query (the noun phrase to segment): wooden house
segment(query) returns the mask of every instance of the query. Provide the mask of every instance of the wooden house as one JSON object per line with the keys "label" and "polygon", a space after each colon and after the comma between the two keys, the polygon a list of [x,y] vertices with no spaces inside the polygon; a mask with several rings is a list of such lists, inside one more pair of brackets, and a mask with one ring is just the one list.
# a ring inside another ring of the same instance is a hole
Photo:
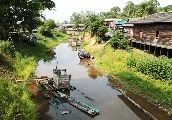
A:
{"label": "wooden house", "polygon": [[127,21],[123,19],[119,19],[111,18],[109,19],[105,19],[105,23],[107,27],[114,30],[118,29],[123,28],[123,26]]}
{"label": "wooden house", "polygon": [[172,12],[168,12],[164,13],[156,13],[143,18],[141,18],[137,20],[130,21],[125,24],[125,30],[132,39],[133,44],[134,43],[137,43],[145,45],[153,46],[156,47],[155,50],[158,46],[158,48],[172,49]]}

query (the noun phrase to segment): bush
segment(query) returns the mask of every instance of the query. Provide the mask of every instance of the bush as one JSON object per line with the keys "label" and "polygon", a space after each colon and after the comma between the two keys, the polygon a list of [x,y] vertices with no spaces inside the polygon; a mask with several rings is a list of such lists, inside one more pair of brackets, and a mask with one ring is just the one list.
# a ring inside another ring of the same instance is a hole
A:
{"label": "bush", "polygon": [[52,37],[53,35],[53,34],[50,28],[49,28],[45,26],[41,26],[39,29],[39,32],[43,35],[48,37]]}
{"label": "bush", "polygon": [[56,25],[54,21],[55,20],[53,20],[49,19],[51,20],[46,20],[43,25],[39,28],[39,32],[43,35],[49,37],[53,37],[52,29],[54,29]]}
{"label": "bush", "polygon": [[15,50],[13,43],[8,41],[0,41],[0,52],[7,54],[12,54],[13,56],[14,52],[14,48]]}
{"label": "bush", "polygon": [[136,56],[131,55],[127,61],[127,64],[129,67],[133,67],[137,69],[136,70],[141,72],[147,75],[150,75],[158,79],[172,80],[172,60],[167,58],[168,57],[163,56],[151,58],[147,57],[148,58],[139,58]]}
{"label": "bush", "polygon": [[64,35],[59,31],[58,30],[54,30],[53,33],[54,36],[57,37],[63,37]]}
{"label": "bush", "polygon": [[115,31],[113,37],[111,39],[111,43],[114,48],[125,49],[129,49],[130,48],[129,43],[130,43],[128,39],[128,37],[125,37],[122,32],[118,31]]}
{"label": "bush", "polygon": [[88,28],[90,30],[91,34],[91,36],[95,36],[99,38],[98,39],[99,41],[103,39],[104,39],[105,35],[105,34],[108,30],[109,29],[105,26],[104,19],[98,16],[95,16],[91,18],[89,22],[90,22]]}
{"label": "bush", "polygon": [[59,33],[60,32],[64,34],[66,34],[67,33],[65,29],[60,29]]}
{"label": "bush", "polygon": [[18,85],[10,82],[2,78],[0,78],[0,104],[1,102],[0,109],[0,119],[3,120],[35,120],[36,118],[35,112],[36,112],[35,104],[30,100],[30,95],[26,89],[25,86],[21,85]]}

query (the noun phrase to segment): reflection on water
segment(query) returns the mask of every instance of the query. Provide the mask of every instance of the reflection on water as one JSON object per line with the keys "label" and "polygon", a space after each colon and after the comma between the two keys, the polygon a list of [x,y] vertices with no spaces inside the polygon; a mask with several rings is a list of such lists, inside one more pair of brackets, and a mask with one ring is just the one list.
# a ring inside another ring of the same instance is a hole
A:
{"label": "reflection on water", "polygon": [[85,67],[86,68],[88,68],[87,72],[89,77],[93,79],[95,79],[99,76],[103,76],[103,73],[94,67],[93,68],[92,63],[90,59],[81,59],[79,65],[81,65]]}
{"label": "reflection on water", "polygon": [[[69,47],[67,43],[62,43],[54,49],[55,54],[55,58],[53,59],[48,62],[44,62],[43,60],[39,61],[38,66],[35,73],[38,77],[43,76],[53,77],[53,70],[57,64],[58,61],[58,68],[63,69],[65,68],[69,74],[73,74],[72,75],[71,85],[77,88],[75,90],[71,90],[69,94],[79,100],[100,110],[100,115],[99,115],[94,118],[92,118],[67,103],[64,103],[57,100],[56,102],[52,101],[51,105],[47,100],[40,97],[41,98],[38,97],[39,108],[38,109],[39,114],[41,115],[40,120],[43,119],[43,116],[46,116],[45,119],[48,115],[50,120],[92,120],[90,119],[98,120],[138,120],[144,116],[146,116],[144,113],[140,112],[140,113],[136,115],[135,112],[139,110],[135,107],[132,107],[132,109],[125,104],[129,104],[125,102],[123,102],[119,96],[121,96],[121,93],[107,85],[108,83],[108,79],[104,74],[93,67],[91,61],[87,59],[81,60],[79,59],[78,54],[78,49],[76,49]],[[69,114],[65,115],[61,115],[59,111],[64,110],[62,109],[71,111]]]}

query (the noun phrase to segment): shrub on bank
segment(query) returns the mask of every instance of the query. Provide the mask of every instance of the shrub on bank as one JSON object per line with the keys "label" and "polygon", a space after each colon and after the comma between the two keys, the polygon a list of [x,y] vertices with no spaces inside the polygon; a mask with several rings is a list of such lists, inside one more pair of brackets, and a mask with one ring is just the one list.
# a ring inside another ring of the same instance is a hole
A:
{"label": "shrub on bank", "polygon": [[129,43],[130,43],[128,39],[128,37],[124,36],[122,32],[120,31],[115,31],[112,38],[110,39],[111,41],[111,43],[114,48],[123,49],[129,49],[130,48]]}
{"label": "shrub on bank", "polygon": [[1,40],[0,43],[0,52],[2,53],[9,54],[7,55],[12,54],[10,55],[14,54],[14,48],[15,50],[13,43],[9,41],[5,41]]}
{"label": "shrub on bank", "polygon": [[[149,75],[145,75],[144,73],[140,72],[137,71],[136,66],[139,64],[143,64],[139,66],[142,69],[146,67],[148,69],[151,64],[145,63],[141,63],[147,60],[154,61],[154,59],[157,63],[159,59],[161,60],[159,70],[161,70],[162,69],[164,73],[160,73],[166,76],[167,72],[169,75],[171,71],[168,67],[171,66],[171,59],[166,58],[168,57],[163,57],[157,58],[154,56],[150,54],[145,53],[139,50],[134,49],[130,51],[119,49],[114,50],[110,45],[98,47],[96,45],[92,46],[89,44],[85,44],[86,46],[84,47],[86,50],[91,52],[95,59],[93,61],[95,65],[96,66],[105,71],[109,74],[115,76],[119,79],[112,79],[111,82],[118,83],[118,82],[124,86],[124,90],[126,90],[137,94],[142,96],[146,98],[153,103],[162,103],[166,105],[172,105],[172,88],[171,81],[167,80],[163,81]],[[157,67],[154,63],[150,69],[150,71],[156,71]],[[151,70],[154,66],[154,70]]]}
{"label": "shrub on bank", "polygon": [[54,29],[56,25],[54,21],[54,20],[49,19],[49,20],[44,21],[44,24],[40,27],[38,31],[43,35],[49,37],[53,37],[53,33],[52,29]]}
{"label": "shrub on bank", "polygon": [[25,86],[21,85],[15,84],[6,80],[2,78],[0,78],[0,119],[3,120],[35,120],[36,118],[35,109],[36,111],[35,105],[30,99],[30,95],[28,91],[26,90]]}
{"label": "shrub on bank", "polygon": [[150,75],[158,79],[172,80],[172,60],[164,56],[149,58],[150,57],[141,58],[141,57],[139,58],[136,56],[131,55],[127,61],[127,65],[130,67],[136,68],[137,70],[138,71],[143,73],[147,75]]}

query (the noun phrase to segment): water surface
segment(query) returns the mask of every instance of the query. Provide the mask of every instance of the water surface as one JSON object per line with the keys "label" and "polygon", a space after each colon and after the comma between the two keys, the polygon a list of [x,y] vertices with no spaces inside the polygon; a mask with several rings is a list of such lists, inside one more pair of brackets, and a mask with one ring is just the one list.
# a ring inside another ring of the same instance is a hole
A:
{"label": "water surface", "polygon": [[[36,76],[40,77],[41,76],[45,76],[52,77],[53,75],[53,70],[56,66],[61,69],[67,69],[67,73],[72,75],[71,85],[76,87],[77,90],[71,91],[68,92],[68,94],[87,104],[91,105],[100,110],[100,115],[97,116],[93,118],[80,111],[67,103],[63,103],[57,102],[54,105],[58,108],[54,108],[50,103],[49,105],[48,101],[43,98],[39,98],[39,106],[38,111],[40,115],[40,119],[61,120],[138,120],[142,119],[145,120],[149,119],[144,113],[135,107],[119,92],[108,85],[108,78],[102,73],[96,69],[91,65],[89,60],[80,60],[78,56],[78,52],[76,48],[73,48],[69,47],[68,43],[62,43],[54,49],[55,54],[55,58],[48,62],[44,62],[43,60],[39,61],[38,66],[36,70]],[[67,108],[70,112],[70,113],[66,115],[61,115],[59,111],[62,110],[66,110]]]}

